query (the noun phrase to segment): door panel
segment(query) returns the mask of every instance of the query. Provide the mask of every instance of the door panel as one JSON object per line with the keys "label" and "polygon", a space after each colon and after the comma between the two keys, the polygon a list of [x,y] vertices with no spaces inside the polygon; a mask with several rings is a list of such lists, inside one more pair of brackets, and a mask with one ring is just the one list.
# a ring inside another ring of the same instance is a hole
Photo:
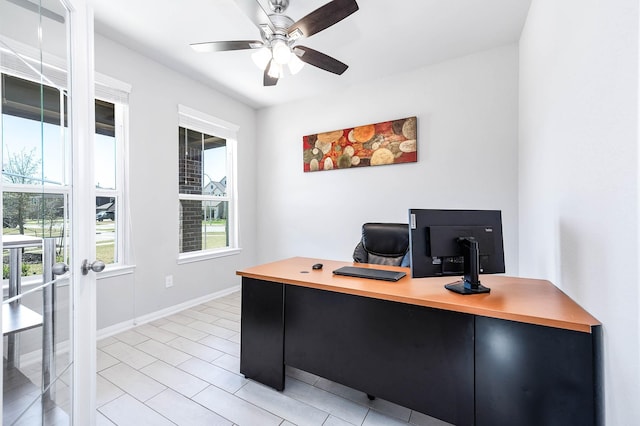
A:
{"label": "door panel", "polygon": [[[76,158],[87,149],[92,150],[93,113],[84,111],[88,102],[93,107],[93,79],[76,84],[71,77],[92,74],[92,58],[86,53],[92,48],[91,19],[85,1],[67,0],[0,0],[0,69],[2,73],[2,117],[0,130],[3,153],[2,193],[4,274],[6,291],[3,296],[3,424],[93,424],[95,417],[95,381],[86,381],[95,374],[95,350],[78,350],[79,346],[95,346],[95,320],[89,312],[95,312],[95,274],[84,277],[79,273],[82,256],[94,260],[95,242],[79,244],[80,226],[84,224],[82,235],[93,235],[95,230],[92,189],[93,179],[81,179],[92,170],[93,157]],[[11,322],[26,319],[33,321],[9,331]],[[75,325],[85,322],[81,334]],[[82,373],[78,374],[77,364],[82,366]]]}

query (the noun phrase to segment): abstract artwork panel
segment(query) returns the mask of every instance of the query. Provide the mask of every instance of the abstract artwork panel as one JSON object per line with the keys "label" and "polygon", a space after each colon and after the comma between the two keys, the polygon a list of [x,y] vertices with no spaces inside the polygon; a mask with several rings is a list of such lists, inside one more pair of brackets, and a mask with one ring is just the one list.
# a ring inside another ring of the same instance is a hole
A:
{"label": "abstract artwork panel", "polygon": [[303,164],[304,172],[363,167],[413,162],[417,162],[417,117],[412,117],[400,119],[339,130],[308,135],[303,137]]}

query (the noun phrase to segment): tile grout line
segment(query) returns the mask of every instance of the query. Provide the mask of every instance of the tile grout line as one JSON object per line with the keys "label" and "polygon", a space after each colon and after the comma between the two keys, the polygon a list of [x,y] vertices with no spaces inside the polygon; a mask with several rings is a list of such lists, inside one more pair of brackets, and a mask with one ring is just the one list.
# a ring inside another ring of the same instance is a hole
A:
{"label": "tile grout line", "polygon": [[[230,353],[226,350],[233,347],[224,349],[206,344],[202,340],[209,338],[216,340],[228,342],[239,347],[239,342],[237,342],[241,333],[238,329],[228,328],[237,324],[239,329],[241,322],[241,318],[239,312],[233,312],[234,308],[240,308],[241,300],[239,297],[233,297],[237,300],[231,302],[227,300],[214,299],[162,318],[170,323],[180,327],[189,328],[205,334],[202,338],[195,340],[180,334],[162,328],[162,325],[167,325],[167,323],[160,325],[150,324],[144,324],[155,328],[162,332],[168,333],[174,335],[169,340],[163,341],[158,340],[154,337],[137,331],[138,326],[126,331],[125,333],[132,331],[145,338],[134,345],[127,342],[136,340],[135,335],[131,335],[129,339],[125,337],[123,341],[117,337],[118,335],[113,336],[115,340],[113,343],[119,342],[144,354],[153,359],[151,363],[143,365],[139,368],[135,368],[125,362],[121,359],[103,350],[107,345],[99,349],[119,362],[106,368],[96,373],[104,380],[111,384],[123,394],[109,401],[103,403],[98,409],[102,415],[106,417],[109,421],[114,421],[101,411],[101,408],[123,396],[128,395],[148,408],[173,424],[176,424],[146,403],[161,394],[169,390],[212,413],[228,421],[235,426],[236,423],[194,400],[199,395],[203,392],[212,387],[233,396],[258,409],[273,415],[281,420],[279,424],[292,423],[286,417],[275,413],[270,410],[237,394],[242,390],[246,388],[247,385],[254,382],[247,380],[238,388],[231,392],[226,390],[218,385],[203,379],[191,372],[184,370],[181,366],[190,361],[197,360],[211,365],[233,375],[243,379],[245,378],[232,368],[240,357],[234,353]],[[141,401],[102,375],[102,372],[118,364],[122,364],[131,368],[162,386],[164,389],[143,401]],[[189,397],[152,377],[142,370],[156,362],[160,362],[180,372],[205,383],[205,387]],[[364,408],[366,411],[360,425],[365,425],[371,417],[373,410],[380,415],[395,419],[399,422],[408,425],[417,425],[411,421],[413,417],[414,411],[404,407],[408,412],[408,420],[396,417],[387,411],[380,411],[368,403],[350,398],[348,393],[345,394],[338,392],[339,388],[326,389],[322,387],[318,387],[321,377],[313,375],[312,383],[302,381],[296,377],[286,374],[289,378],[300,381],[304,384],[320,391],[326,392],[332,396]],[[173,364],[158,358],[154,355],[138,347],[149,341],[153,341],[154,344],[163,345],[183,355],[189,358],[174,365]],[[176,342],[180,338],[186,339],[189,342],[200,345],[213,351],[216,351],[221,354],[210,360],[201,358],[199,356],[186,352],[181,348],[172,346],[170,343],[174,342],[178,346]],[[321,424],[326,424],[329,419],[333,417],[342,421],[348,422],[340,416],[337,416],[317,406],[289,395],[284,395],[297,403],[322,412],[326,416]],[[233,333],[227,337],[221,337],[198,328],[191,327],[192,324],[197,322],[204,323],[215,327],[219,327]],[[232,319],[206,312],[204,310],[211,310],[215,312],[216,309],[220,312],[236,316],[239,319]],[[224,362],[220,365],[213,362],[226,356],[230,358],[231,364]],[[208,317],[198,317],[198,313],[208,316],[215,319],[211,322],[206,320]],[[180,322],[174,321],[179,316],[184,317],[185,321]],[[219,306],[208,305],[209,302],[213,302]],[[188,314],[184,314],[185,311],[192,311]],[[169,318],[175,315],[179,315],[172,319]],[[221,305],[228,306],[226,310]],[[188,324],[185,324],[186,319],[189,319]],[[222,297],[225,298],[230,296],[228,295]]]}

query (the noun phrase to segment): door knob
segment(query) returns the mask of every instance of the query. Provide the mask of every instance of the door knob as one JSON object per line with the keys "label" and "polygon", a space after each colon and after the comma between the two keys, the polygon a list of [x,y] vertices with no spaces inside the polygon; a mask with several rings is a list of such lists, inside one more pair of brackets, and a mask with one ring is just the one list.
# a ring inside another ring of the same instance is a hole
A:
{"label": "door knob", "polygon": [[90,263],[89,263],[87,259],[84,259],[82,265],[81,269],[83,275],[87,275],[90,269],[91,270],[95,272],[100,272],[104,270],[106,265],[103,261],[99,260],[95,260],[94,262]]}
{"label": "door knob", "polygon": [[63,263],[59,262],[61,263],[55,263],[52,267],[52,273],[55,275],[62,275],[67,272],[68,272],[69,268],[67,264]]}

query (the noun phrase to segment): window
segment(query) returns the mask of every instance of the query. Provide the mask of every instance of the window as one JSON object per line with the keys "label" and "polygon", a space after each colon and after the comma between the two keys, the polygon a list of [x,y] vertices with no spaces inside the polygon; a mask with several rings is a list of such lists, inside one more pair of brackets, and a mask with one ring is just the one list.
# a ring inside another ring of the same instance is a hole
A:
{"label": "window", "polygon": [[180,105],[179,110],[178,149],[179,225],[179,251],[181,259],[192,259],[199,257],[231,254],[237,251],[235,194],[234,190],[235,138],[236,126],[208,116]]}
{"label": "window", "polygon": [[[46,78],[39,79],[26,64],[29,52],[25,52],[24,62],[12,60],[10,54],[1,50],[0,59],[6,60],[1,75],[2,113],[3,193],[3,233],[53,237],[58,240],[58,261],[67,261],[69,228],[68,227],[71,167],[66,113],[66,75],[61,67],[45,66]],[[123,205],[125,180],[124,162],[127,106],[129,89],[125,84],[97,75],[95,108],[96,128],[95,142],[96,198],[96,215],[101,206],[110,203],[107,213],[108,221],[100,221],[96,216],[96,234],[97,256],[106,263],[123,265],[127,263],[125,246]]]}
{"label": "window", "polygon": [[124,135],[125,105],[100,100],[96,100],[96,127],[94,160],[96,196],[96,258],[101,260],[108,264],[125,264],[123,243],[124,237],[123,226],[125,222],[124,211],[121,207],[124,196],[123,192],[124,180],[122,164],[124,164]]}
{"label": "window", "polygon": [[[3,235],[22,234],[31,236],[55,238],[56,244],[56,254],[59,261],[66,261],[68,229],[67,224],[70,191],[65,155],[69,134],[65,131],[67,98],[64,89],[2,73],[0,91],[2,95],[1,112],[3,182],[2,187]],[[26,248],[23,257],[22,275],[42,275],[42,248]],[[8,267],[3,264],[3,279],[8,277]]]}

